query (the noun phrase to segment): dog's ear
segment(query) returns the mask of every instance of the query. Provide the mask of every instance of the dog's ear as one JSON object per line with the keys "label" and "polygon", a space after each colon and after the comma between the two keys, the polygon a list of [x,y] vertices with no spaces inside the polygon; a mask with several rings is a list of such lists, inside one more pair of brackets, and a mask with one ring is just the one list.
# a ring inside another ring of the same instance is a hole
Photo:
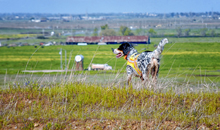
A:
{"label": "dog's ear", "polygon": [[123,43],[119,48],[123,51],[124,55],[127,55],[129,51],[130,51],[133,46],[131,43]]}
{"label": "dog's ear", "polygon": [[131,43],[127,43],[131,46],[129,47],[131,47],[135,46]]}
{"label": "dog's ear", "polygon": [[125,45],[123,51],[124,55],[127,55],[130,50],[130,46],[132,46],[128,43],[126,44]]}

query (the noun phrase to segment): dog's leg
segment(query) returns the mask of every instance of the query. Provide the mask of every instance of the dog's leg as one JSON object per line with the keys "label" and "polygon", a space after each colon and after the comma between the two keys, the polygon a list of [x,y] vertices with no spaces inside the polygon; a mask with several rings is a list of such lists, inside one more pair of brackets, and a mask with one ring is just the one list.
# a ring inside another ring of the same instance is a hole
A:
{"label": "dog's leg", "polygon": [[131,80],[132,76],[133,75],[129,74],[127,76],[127,85],[130,85]]}
{"label": "dog's leg", "polygon": [[145,85],[146,85],[147,81],[148,83],[149,77],[149,66],[141,73],[143,73],[143,77],[142,84]]}
{"label": "dog's leg", "polygon": [[156,73],[157,78],[158,76],[160,66],[160,64],[158,64],[158,71]]}
{"label": "dog's leg", "polygon": [[142,85],[145,86],[146,84],[147,79],[147,75],[148,74],[144,73],[142,75],[143,80],[142,81]]}
{"label": "dog's leg", "polygon": [[141,74],[140,78],[143,82],[144,81],[143,74]]}
{"label": "dog's leg", "polygon": [[156,59],[152,59],[151,73],[153,81],[153,83],[156,83],[157,78],[158,68],[159,65],[157,60]]}
{"label": "dog's leg", "polygon": [[150,67],[149,65],[146,71],[146,80],[148,83],[150,71]]}
{"label": "dog's leg", "polygon": [[154,83],[157,84],[158,77],[159,69],[160,65],[158,63],[157,65],[157,69],[155,71],[155,78]]}
{"label": "dog's leg", "polygon": [[131,66],[128,65],[126,68],[127,74],[127,85],[129,85],[131,81],[133,71],[131,67]]}
{"label": "dog's leg", "polygon": [[157,64],[153,69],[154,69],[153,72],[152,76],[153,80],[153,83],[156,83],[157,79],[158,66]]}

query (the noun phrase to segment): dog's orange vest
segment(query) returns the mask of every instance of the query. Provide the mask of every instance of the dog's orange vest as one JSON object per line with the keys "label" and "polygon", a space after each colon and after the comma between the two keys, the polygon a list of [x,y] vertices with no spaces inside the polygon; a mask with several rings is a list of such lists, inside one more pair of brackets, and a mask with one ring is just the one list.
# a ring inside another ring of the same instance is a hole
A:
{"label": "dog's orange vest", "polygon": [[[131,55],[129,58],[127,58],[127,55],[123,58],[127,60],[127,65],[130,65],[141,77],[142,73],[139,68],[137,67],[137,59],[140,54],[135,53]],[[136,54],[137,54],[137,55]],[[136,56],[135,55],[136,55]]]}

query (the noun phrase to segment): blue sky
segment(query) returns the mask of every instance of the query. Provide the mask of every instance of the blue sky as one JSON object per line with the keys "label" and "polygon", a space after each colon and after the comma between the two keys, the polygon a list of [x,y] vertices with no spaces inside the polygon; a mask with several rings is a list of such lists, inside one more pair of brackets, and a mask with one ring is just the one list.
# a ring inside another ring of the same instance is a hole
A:
{"label": "blue sky", "polygon": [[154,13],[160,13],[183,12],[204,12],[215,11],[220,12],[220,0],[0,0],[0,13],[60,13],[79,14],[83,14],[87,12],[90,13],[111,13],[128,12],[143,13],[147,12]]}

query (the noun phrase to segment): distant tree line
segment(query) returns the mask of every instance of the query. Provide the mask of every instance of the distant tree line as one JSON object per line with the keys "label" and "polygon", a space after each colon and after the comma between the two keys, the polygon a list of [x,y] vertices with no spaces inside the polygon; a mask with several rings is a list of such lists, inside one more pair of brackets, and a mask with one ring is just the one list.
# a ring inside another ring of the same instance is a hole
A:
{"label": "distant tree line", "polygon": [[93,36],[132,36],[136,35],[141,36],[147,35],[151,37],[165,37],[163,36],[172,37],[207,37],[207,36],[212,37],[219,36],[220,34],[216,33],[216,29],[212,29],[204,28],[197,30],[197,32],[190,32],[193,31],[189,28],[187,29],[183,29],[180,27],[178,27],[175,29],[176,33],[172,34],[159,34],[152,28],[148,29],[144,29],[140,28],[141,29],[132,30],[129,28],[125,26],[120,26],[120,29],[117,31],[114,30],[109,28],[108,24],[106,24],[100,27],[101,31],[99,33],[99,29],[96,27],[93,31],[92,37]]}
{"label": "distant tree line", "polygon": [[104,24],[106,25],[101,26],[101,31],[98,35],[98,28],[96,27],[93,31],[92,37],[93,36],[99,36],[97,35],[102,36],[115,36],[119,35],[124,36],[133,36],[134,34],[131,29],[125,26],[121,26],[119,30],[119,32],[117,32],[113,29],[110,29],[108,25],[109,24]]}
{"label": "distant tree line", "polygon": [[195,35],[190,35],[190,33],[191,29],[186,29],[184,30],[180,27],[178,27],[177,29],[176,27],[177,37],[184,37],[195,36],[199,36],[204,37],[209,36],[213,37],[218,35],[215,31],[215,29],[211,29],[203,28],[198,30],[198,34],[197,35],[193,34]]}

